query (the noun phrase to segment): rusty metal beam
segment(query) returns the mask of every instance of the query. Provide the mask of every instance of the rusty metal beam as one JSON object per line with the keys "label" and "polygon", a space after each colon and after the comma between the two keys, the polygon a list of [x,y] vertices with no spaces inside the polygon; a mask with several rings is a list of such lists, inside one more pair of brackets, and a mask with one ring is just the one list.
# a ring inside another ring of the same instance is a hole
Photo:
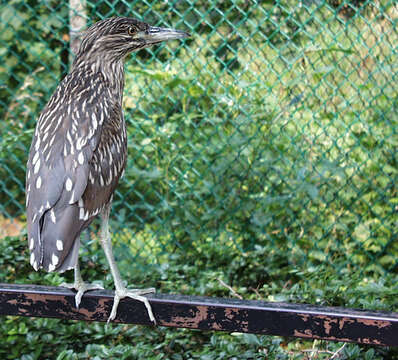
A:
{"label": "rusty metal beam", "polygon": [[[154,294],[148,296],[159,326],[251,333],[270,335],[291,336],[296,337],[389,346],[398,346],[398,313],[361,311],[342,308],[323,307],[297,304],[279,303],[193,296]],[[112,292],[106,290],[89,292],[84,295],[79,309],[74,308],[74,291],[61,287],[49,287],[33,285],[0,284],[0,315],[59,318],[63,319],[93,321],[106,321],[110,313],[113,301]],[[116,323],[125,323],[151,325],[143,303],[130,299],[125,299],[120,302]]]}

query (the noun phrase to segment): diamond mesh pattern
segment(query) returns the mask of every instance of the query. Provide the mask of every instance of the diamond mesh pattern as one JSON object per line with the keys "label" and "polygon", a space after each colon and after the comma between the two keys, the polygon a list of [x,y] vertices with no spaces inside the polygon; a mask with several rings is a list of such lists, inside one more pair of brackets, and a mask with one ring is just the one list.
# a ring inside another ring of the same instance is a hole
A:
{"label": "diamond mesh pattern", "polygon": [[[127,171],[115,195],[112,226],[115,240],[121,240],[118,256],[135,257],[143,263],[163,263],[170,252],[187,250],[208,242],[225,245],[243,255],[257,246],[266,246],[269,253],[286,252],[289,264],[308,266],[312,262],[332,262],[335,257],[345,253],[355,254],[345,264],[380,271],[396,269],[398,211],[398,184],[397,149],[398,144],[397,31],[398,9],[394,1],[337,1],[327,0],[295,2],[219,1],[190,0],[178,1],[85,1],[87,23],[112,15],[136,16],[154,25],[169,26],[190,31],[194,36],[183,43],[173,42],[132,55],[127,61],[124,105],[129,135],[129,157]],[[0,218],[10,218],[24,223],[24,178],[26,158],[36,118],[58,82],[68,69],[69,47],[69,7],[67,3],[13,0],[0,5],[0,198]]]}

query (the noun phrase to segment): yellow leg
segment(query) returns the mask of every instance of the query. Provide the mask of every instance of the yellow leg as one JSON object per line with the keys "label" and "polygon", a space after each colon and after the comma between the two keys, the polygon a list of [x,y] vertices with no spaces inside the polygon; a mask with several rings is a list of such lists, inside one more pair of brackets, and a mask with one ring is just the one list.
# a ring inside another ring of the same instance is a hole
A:
{"label": "yellow leg", "polygon": [[102,216],[100,241],[105,253],[114,280],[115,288],[115,292],[114,301],[111,313],[108,319],[108,323],[115,319],[119,302],[122,298],[128,297],[142,302],[145,304],[150,320],[156,324],[155,318],[153,314],[151,306],[147,298],[141,295],[143,295],[156,292],[154,288],[142,289],[128,289],[124,286],[113,254],[108,222],[109,218],[110,204],[103,211],[101,215]]}

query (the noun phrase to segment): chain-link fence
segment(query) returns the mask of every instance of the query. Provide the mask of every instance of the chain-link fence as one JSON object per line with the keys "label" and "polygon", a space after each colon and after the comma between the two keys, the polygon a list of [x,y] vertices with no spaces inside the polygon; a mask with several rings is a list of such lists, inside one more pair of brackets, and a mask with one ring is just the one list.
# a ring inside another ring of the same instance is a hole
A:
{"label": "chain-link fence", "polygon": [[211,247],[220,249],[227,262],[244,257],[254,250],[276,266],[272,268],[255,258],[250,266],[264,266],[264,273],[272,277],[272,271],[332,263],[338,271],[359,266],[366,271],[397,271],[398,183],[397,147],[398,143],[397,28],[398,8],[394,0],[380,1],[309,0],[300,2],[235,0],[225,1],[184,0],[180,1],[81,1],[78,7],[65,2],[13,0],[1,3],[0,10],[0,214],[1,231],[10,228],[23,231],[25,218],[24,197],[25,164],[36,118],[60,79],[67,73],[70,61],[70,39],[77,34],[70,29],[77,15],[89,24],[103,18],[117,15],[138,17],[153,25],[168,26],[191,32],[193,37],[182,43],[172,42],[131,55],[127,60],[124,107],[129,139],[129,158],[126,173],[117,190],[112,213],[114,238],[119,240],[117,257],[136,257],[137,264],[165,263],[172,252],[183,251],[192,257]]}

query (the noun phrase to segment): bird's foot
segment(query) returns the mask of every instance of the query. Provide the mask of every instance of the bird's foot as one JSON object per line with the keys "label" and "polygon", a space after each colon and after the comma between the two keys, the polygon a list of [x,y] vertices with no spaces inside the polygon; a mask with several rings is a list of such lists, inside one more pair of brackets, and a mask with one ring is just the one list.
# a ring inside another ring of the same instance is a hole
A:
{"label": "bird's foot", "polygon": [[115,290],[115,295],[112,310],[107,322],[109,322],[115,319],[119,302],[122,298],[128,297],[143,302],[147,310],[150,320],[155,324],[157,323],[153,314],[151,306],[147,298],[141,295],[155,293],[155,288],[139,289],[127,289],[123,287],[123,288]]}
{"label": "bird's foot", "polygon": [[73,289],[77,291],[76,295],[75,296],[75,300],[76,308],[79,309],[80,302],[82,297],[86,291],[95,290],[101,290],[105,289],[101,286],[96,284],[88,284],[82,281],[80,282],[76,282],[71,284],[69,283],[62,283],[61,286],[71,289]]}

